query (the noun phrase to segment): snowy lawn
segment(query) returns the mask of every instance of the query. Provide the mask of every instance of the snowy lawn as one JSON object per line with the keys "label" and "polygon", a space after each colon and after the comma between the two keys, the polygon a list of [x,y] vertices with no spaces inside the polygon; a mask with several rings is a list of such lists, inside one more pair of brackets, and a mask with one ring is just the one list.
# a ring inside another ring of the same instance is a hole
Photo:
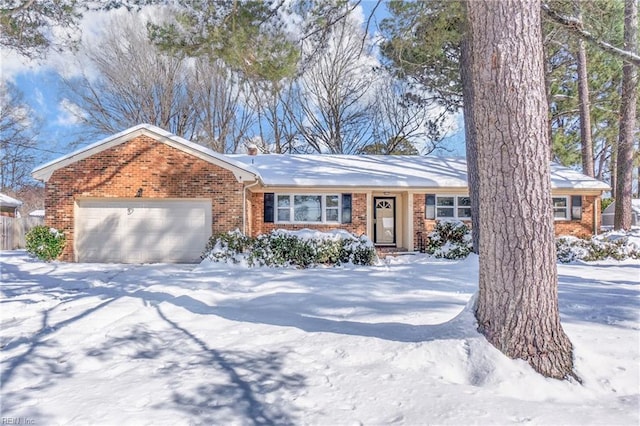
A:
{"label": "snowy lawn", "polygon": [[422,256],[404,256],[373,267],[320,268],[307,270],[251,268],[206,262],[201,265],[119,265],[44,263],[28,258],[24,252],[2,252],[1,346],[2,350],[2,419],[42,425],[63,424],[153,425],[206,424],[418,425],[429,424],[570,424],[637,425],[640,421],[639,261],[559,264],[561,310],[565,329],[575,345],[577,371],[583,380],[583,385],[541,378],[522,361],[509,361],[476,333],[472,314],[464,308],[477,287],[477,257],[456,261],[435,260]]}

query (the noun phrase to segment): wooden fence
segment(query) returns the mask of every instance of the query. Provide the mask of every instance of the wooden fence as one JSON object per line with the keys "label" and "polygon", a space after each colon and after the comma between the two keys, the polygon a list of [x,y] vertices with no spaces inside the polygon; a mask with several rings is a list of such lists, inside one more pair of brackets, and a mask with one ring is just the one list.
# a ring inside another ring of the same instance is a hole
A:
{"label": "wooden fence", "polygon": [[25,235],[33,227],[44,224],[44,218],[40,217],[32,217],[16,218],[0,216],[0,250],[12,250],[25,248]]}

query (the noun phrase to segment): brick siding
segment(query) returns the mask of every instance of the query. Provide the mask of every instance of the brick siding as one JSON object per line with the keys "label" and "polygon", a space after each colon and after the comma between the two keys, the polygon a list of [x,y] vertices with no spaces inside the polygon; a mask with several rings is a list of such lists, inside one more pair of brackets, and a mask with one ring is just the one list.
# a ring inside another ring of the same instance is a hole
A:
{"label": "brick siding", "polygon": [[140,136],[129,141],[96,154],[55,171],[46,184],[45,208],[47,212],[46,221],[47,225],[64,231],[67,241],[62,257],[66,261],[74,261],[73,243],[74,239],[74,203],[78,198],[89,197],[111,198],[115,197],[130,198],[135,196],[139,188],[143,189],[142,197],[154,199],[171,198],[204,198],[212,200],[212,233],[242,228],[242,184],[238,182],[232,172],[191,155],[147,136]]}
{"label": "brick siding", "polygon": [[[600,200],[598,196],[582,196],[582,216],[581,220],[571,220],[555,221],[555,230],[556,236],[563,235],[571,235],[579,237],[589,237],[594,234],[594,229],[593,216],[594,208],[600,209]],[[414,236],[414,247],[418,247],[419,232],[425,234],[432,231],[435,227],[436,221],[425,218],[425,194],[414,194],[414,212],[413,216]],[[595,229],[599,229],[601,221],[601,216],[599,213],[598,218],[599,223]],[[464,221],[468,226],[472,226],[470,221]]]}

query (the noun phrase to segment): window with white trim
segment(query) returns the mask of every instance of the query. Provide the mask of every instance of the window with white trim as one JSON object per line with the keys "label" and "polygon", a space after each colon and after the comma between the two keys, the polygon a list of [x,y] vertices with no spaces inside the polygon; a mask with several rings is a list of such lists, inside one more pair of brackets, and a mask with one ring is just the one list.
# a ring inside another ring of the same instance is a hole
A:
{"label": "window with white trim", "polygon": [[570,219],[570,211],[569,196],[557,196],[556,197],[552,197],[553,209],[554,220],[566,220]]}
{"label": "window with white trim", "polygon": [[452,218],[464,220],[467,220],[471,218],[471,208],[470,197],[466,195],[462,196],[450,195],[436,195],[436,219],[443,219]]}
{"label": "window with white trim", "polygon": [[341,201],[341,196],[337,194],[324,195],[310,194],[278,194],[276,197],[276,222],[283,223],[340,223]]}

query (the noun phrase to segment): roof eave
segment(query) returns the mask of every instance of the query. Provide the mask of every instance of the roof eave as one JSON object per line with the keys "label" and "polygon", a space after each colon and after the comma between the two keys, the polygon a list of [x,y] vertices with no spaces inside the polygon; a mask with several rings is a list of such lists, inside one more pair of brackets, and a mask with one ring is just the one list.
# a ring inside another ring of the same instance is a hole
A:
{"label": "roof eave", "polygon": [[55,171],[110,148],[121,144],[142,135],[149,136],[177,149],[195,156],[208,162],[230,170],[239,182],[248,182],[259,180],[260,175],[244,164],[231,159],[227,159],[206,152],[207,148],[201,148],[195,144],[152,125],[146,124],[141,124],[109,137],[38,167],[31,172],[32,177],[40,181],[47,182]]}

